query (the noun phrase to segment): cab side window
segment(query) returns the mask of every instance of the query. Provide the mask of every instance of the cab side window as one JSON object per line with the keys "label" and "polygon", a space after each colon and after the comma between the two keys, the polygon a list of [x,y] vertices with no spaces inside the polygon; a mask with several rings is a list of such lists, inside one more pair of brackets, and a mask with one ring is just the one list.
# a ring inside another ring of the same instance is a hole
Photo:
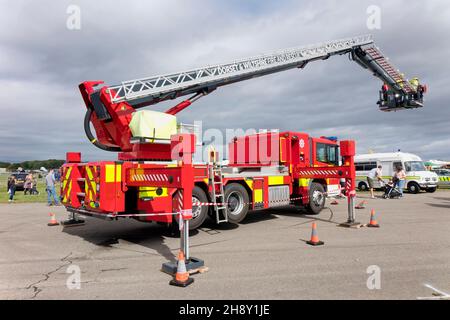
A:
{"label": "cab side window", "polygon": [[316,161],[320,162],[333,164],[338,165],[339,157],[337,147],[336,145],[330,145],[322,143],[317,143],[316,146]]}
{"label": "cab side window", "polygon": [[316,146],[316,160],[320,162],[327,162],[326,153],[326,145],[321,143],[318,143]]}

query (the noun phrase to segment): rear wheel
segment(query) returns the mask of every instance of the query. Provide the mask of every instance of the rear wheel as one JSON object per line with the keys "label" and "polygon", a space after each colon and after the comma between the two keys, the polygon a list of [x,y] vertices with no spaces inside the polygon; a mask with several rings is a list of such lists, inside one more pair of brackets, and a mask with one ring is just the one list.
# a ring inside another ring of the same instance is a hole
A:
{"label": "rear wheel", "polygon": [[325,202],[325,191],[323,185],[319,183],[313,182],[311,185],[309,192],[309,202],[306,208],[309,214],[315,215],[320,213],[323,208],[324,208]]}
{"label": "rear wheel", "polygon": [[[189,230],[194,230],[200,227],[204,222],[208,214],[208,206],[201,206],[200,203],[207,203],[208,199],[205,192],[199,187],[196,185],[192,191],[192,218],[189,222]],[[176,220],[178,224],[178,217],[175,217]]]}
{"label": "rear wheel", "polygon": [[415,182],[410,182],[407,187],[408,191],[409,192],[413,194],[416,194],[420,192],[420,188],[419,184],[418,184]]}
{"label": "rear wheel", "polygon": [[242,221],[246,216],[248,212],[249,208],[249,196],[246,189],[241,185],[237,183],[231,183],[225,187],[225,201],[227,209],[228,221],[236,224]]}

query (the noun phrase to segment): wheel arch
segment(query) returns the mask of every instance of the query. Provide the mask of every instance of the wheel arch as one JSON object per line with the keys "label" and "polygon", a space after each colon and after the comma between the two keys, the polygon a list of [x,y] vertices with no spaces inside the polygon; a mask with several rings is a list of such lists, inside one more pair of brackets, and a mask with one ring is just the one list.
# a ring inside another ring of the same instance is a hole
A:
{"label": "wheel arch", "polygon": [[208,186],[205,182],[201,181],[198,181],[194,183],[194,186],[196,186],[200,188],[205,192],[206,196],[210,202],[211,200],[211,199],[209,191]]}
{"label": "wheel arch", "polygon": [[315,182],[315,183],[319,183],[320,184],[324,187],[325,191],[327,190],[327,183],[325,179],[311,179],[309,185],[309,189],[311,186],[311,184]]}

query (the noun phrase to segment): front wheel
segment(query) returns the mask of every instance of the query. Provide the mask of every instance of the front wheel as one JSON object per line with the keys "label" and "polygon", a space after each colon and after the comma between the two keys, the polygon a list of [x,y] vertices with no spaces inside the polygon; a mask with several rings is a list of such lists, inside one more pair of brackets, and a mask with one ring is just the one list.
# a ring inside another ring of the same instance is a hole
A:
{"label": "front wheel", "polygon": [[309,192],[309,202],[306,208],[308,212],[308,213],[314,215],[319,214],[324,207],[325,203],[325,192],[324,188],[322,184],[313,182],[311,185]]}
{"label": "front wheel", "polygon": [[434,193],[437,189],[436,187],[430,187],[432,188],[428,188],[427,187],[426,192],[430,193]]}
{"label": "front wheel", "polygon": [[225,187],[225,204],[226,202],[228,220],[230,223],[234,223],[236,224],[242,221],[246,216],[248,212],[249,208],[249,196],[247,190],[241,185],[237,183],[231,183]]}
{"label": "front wheel", "polygon": [[407,187],[408,191],[409,192],[413,194],[416,194],[420,192],[420,186],[415,182],[410,182]]}
{"label": "front wheel", "polygon": [[361,191],[367,191],[369,189],[367,184],[364,182],[360,182],[358,185],[358,189]]}

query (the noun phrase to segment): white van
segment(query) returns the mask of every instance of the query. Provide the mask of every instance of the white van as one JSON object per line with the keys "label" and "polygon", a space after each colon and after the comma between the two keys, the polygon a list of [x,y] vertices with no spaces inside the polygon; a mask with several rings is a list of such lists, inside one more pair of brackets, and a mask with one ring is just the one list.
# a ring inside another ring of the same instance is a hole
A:
{"label": "white van", "polygon": [[[405,187],[410,193],[417,193],[421,190],[425,190],[428,192],[433,192],[437,190],[438,177],[436,173],[429,171],[427,171],[421,158],[413,154],[400,152],[394,153],[376,153],[359,155],[355,156],[356,178],[356,185],[360,191],[368,190],[367,176],[370,170],[380,165],[382,166],[383,181],[387,181],[394,175],[395,169],[400,164],[405,170],[407,175]],[[381,184],[377,181],[374,188],[380,188]]]}

